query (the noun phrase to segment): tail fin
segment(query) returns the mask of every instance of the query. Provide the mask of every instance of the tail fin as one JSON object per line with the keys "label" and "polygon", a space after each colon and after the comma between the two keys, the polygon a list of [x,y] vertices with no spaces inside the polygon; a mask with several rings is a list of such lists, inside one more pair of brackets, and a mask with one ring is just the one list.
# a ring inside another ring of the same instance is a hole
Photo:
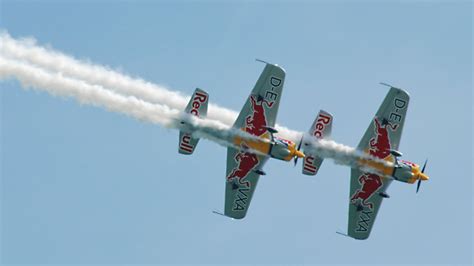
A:
{"label": "tail fin", "polygon": [[[193,94],[188,104],[185,109],[185,112],[198,117],[203,118],[207,116],[208,102],[209,97],[206,92],[198,88],[197,88]],[[182,154],[189,155],[193,153],[195,148],[198,144],[199,138],[192,137],[192,132],[188,132],[181,130],[179,137],[179,153]]]}
{"label": "tail fin", "polygon": [[[331,134],[332,126],[333,116],[324,110],[320,110],[318,115],[312,125],[309,131],[309,135],[318,139],[329,138]],[[305,154],[303,165],[302,173],[306,175],[316,175],[324,159],[315,154],[314,151],[309,150],[304,152]],[[308,145],[306,142],[304,146]]]}

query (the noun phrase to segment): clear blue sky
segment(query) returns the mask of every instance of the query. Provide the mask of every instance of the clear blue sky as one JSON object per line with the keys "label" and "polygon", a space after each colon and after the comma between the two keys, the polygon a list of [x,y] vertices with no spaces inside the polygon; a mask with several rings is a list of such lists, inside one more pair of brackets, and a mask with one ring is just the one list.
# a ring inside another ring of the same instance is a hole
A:
{"label": "clear blue sky", "polygon": [[106,65],[189,94],[197,87],[207,89],[213,102],[238,111],[264,66],[254,58],[260,58],[283,66],[288,72],[278,119],[280,124],[299,130],[307,130],[320,107],[330,111],[335,117],[333,136],[340,143],[356,146],[388,89],[377,82],[384,81],[408,90],[412,98],[400,148],[406,159],[421,163],[429,157],[427,171],[432,179],[423,183],[419,194],[415,194],[415,186],[394,182],[388,192],[392,197],[384,201],[370,238],[365,241],[357,241],[335,234],[347,227],[350,169],[325,161],[317,177],[301,176],[301,168],[279,161],[268,161],[265,170],[268,174],[261,179],[247,217],[238,222],[215,215],[210,211],[223,209],[226,150],[212,142],[202,141],[192,157],[179,156],[177,152],[178,132],[138,121],[125,116],[34,91],[24,91],[15,81],[1,82],[1,262],[6,263],[85,263],[226,263],[391,264],[448,263],[471,264],[473,200],[472,171],[472,2],[443,3],[427,1],[413,4],[364,2],[314,3],[270,3],[163,2],[142,4],[82,1],[78,3],[6,1],[0,3],[0,28],[5,29],[14,37],[31,36],[65,53]]}

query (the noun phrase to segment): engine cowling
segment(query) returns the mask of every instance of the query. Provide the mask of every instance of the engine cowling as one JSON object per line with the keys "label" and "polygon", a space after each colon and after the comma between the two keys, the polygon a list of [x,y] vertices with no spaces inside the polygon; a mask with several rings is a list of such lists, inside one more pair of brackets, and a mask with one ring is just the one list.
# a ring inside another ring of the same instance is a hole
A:
{"label": "engine cowling", "polygon": [[396,180],[407,183],[413,183],[414,177],[411,166],[410,166],[403,164],[401,165],[399,165],[394,168],[393,176]]}
{"label": "engine cowling", "polygon": [[276,142],[277,143],[273,144],[270,154],[271,157],[282,160],[289,160],[287,159],[290,155],[290,152],[287,146]]}

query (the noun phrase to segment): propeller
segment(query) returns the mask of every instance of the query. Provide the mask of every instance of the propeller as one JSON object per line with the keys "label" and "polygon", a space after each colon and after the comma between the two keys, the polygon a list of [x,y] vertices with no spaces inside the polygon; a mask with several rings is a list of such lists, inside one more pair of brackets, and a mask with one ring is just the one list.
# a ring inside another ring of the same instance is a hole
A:
{"label": "propeller", "polygon": [[[302,145],[304,136],[304,134],[301,138],[297,148],[297,151],[299,151]],[[298,165],[297,164],[298,158],[300,157],[295,156],[294,161],[294,166]]]}
{"label": "propeller", "polygon": [[421,179],[419,179],[417,183],[416,193],[418,193],[421,183]]}
{"label": "propeller", "polygon": [[[418,180],[416,191],[416,193],[418,193],[421,183],[421,182],[422,181],[420,177]],[[424,173],[427,163],[428,159],[426,159],[421,171],[421,173]]]}

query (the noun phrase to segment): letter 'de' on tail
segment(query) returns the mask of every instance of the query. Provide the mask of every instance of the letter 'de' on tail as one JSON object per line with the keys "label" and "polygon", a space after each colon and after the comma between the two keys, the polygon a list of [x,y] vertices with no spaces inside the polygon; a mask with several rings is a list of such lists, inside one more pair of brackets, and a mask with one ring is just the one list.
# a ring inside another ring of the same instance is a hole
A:
{"label": "letter 'de' on tail", "polygon": [[[329,138],[331,134],[333,117],[332,115],[325,111],[321,110],[316,118],[309,131],[309,136],[318,139]],[[306,175],[316,175],[324,159],[316,155],[314,151],[310,149],[307,149],[304,151],[305,155],[303,166],[302,173]],[[305,144],[303,150],[309,141],[302,140]]]}
{"label": "letter 'de' on tail", "polygon": [[[185,109],[185,112],[198,117],[202,118],[206,117],[207,113],[209,96],[206,92],[198,88],[197,88],[193,94],[188,104]],[[199,138],[193,138],[191,132],[181,130],[179,136],[179,153],[189,155],[193,153],[195,148],[198,144]]]}

